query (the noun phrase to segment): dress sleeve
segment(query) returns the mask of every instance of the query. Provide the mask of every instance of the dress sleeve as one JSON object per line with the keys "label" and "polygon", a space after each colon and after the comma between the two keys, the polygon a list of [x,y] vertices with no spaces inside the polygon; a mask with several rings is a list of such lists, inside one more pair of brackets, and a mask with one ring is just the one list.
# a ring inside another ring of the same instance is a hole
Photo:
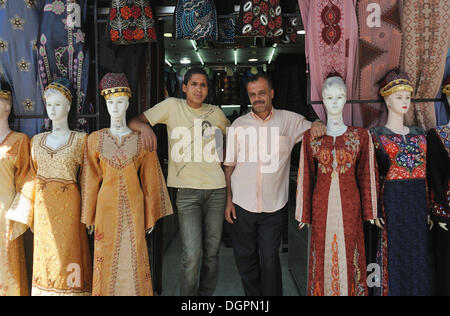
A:
{"label": "dress sleeve", "polygon": [[302,223],[311,224],[312,216],[312,203],[316,174],[313,155],[310,140],[310,133],[308,130],[305,134],[301,148],[300,159],[297,182],[296,203],[296,213],[295,217],[297,221]]}
{"label": "dress sleeve", "polygon": [[450,211],[448,206],[446,189],[448,185],[447,180],[448,170],[444,170],[448,168],[448,155],[442,145],[442,143],[433,128],[427,135],[427,180],[429,188],[430,198],[430,204],[431,214],[435,220],[446,223],[450,223],[450,216],[446,216],[443,214],[450,214]]}
{"label": "dress sleeve", "polygon": [[95,133],[87,138],[87,143],[85,146],[81,177],[82,205],[81,222],[86,225],[89,226],[95,225],[95,221],[97,202],[97,198],[103,178],[103,173],[100,164],[100,160],[98,150],[98,133]]}
{"label": "dress sleeve", "polygon": [[30,168],[30,140],[28,136],[24,135],[21,140],[19,146],[16,159],[15,166],[15,180],[16,192],[20,192],[24,184]]}
{"label": "dress sleeve", "polygon": [[152,228],[153,228],[157,221],[163,217],[173,214],[173,210],[166,184],[157,156],[155,152],[145,152],[144,158],[140,168],[140,177],[142,189],[144,196],[145,218],[145,230],[147,231]]}
{"label": "dress sleeve", "polygon": [[[16,171],[16,181],[18,180],[19,184],[16,183],[16,187],[20,187],[10,208],[7,213],[6,218],[13,222],[9,230],[9,239],[14,240],[22,235],[29,228],[33,231],[34,217],[34,205],[36,190],[36,185],[37,165],[33,154],[29,155],[29,150],[22,148],[20,149],[25,151],[18,164],[30,166],[24,177],[24,171]],[[26,156],[28,156],[28,164],[22,160],[27,159]],[[33,140],[31,143],[31,148],[33,148]]]}
{"label": "dress sleeve", "polygon": [[379,186],[378,171],[375,155],[375,150],[372,138],[368,131],[364,130],[362,134],[361,150],[357,168],[357,177],[360,193],[363,219],[366,221],[379,218],[378,205]]}

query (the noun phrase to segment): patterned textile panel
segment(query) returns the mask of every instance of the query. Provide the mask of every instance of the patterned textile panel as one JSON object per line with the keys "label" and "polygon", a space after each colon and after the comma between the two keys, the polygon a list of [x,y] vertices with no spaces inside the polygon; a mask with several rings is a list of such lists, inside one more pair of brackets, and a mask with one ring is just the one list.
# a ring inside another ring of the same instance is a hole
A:
{"label": "patterned textile panel", "polygon": [[178,0],[174,15],[175,21],[175,39],[212,40],[218,40],[217,14],[215,5],[213,0]]}
{"label": "patterned textile panel", "polygon": [[280,0],[242,0],[239,19],[238,34],[243,36],[260,37],[278,37],[284,34],[283,25],[282,9],[280,5]]}

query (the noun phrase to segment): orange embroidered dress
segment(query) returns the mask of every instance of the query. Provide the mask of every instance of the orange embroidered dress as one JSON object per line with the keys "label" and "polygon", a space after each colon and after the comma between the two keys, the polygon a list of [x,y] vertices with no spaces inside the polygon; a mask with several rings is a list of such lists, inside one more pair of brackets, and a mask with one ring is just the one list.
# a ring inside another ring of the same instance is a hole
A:
{"label": "orange embroidered dress", "polygon": [[0,145],[0,235],[2,239],[0,241],[0,296],[28,296],[28,288],[23,241],[21,237],[10,242],[8,236],[12,230],[15,223],[6,219],[6,214],[14,199],[16,192],[20,191],[29,169],[29,151],[30,141],[27,135],[11,132],[3,141]]}
{"label": "orange embroidered dress", "polygon": [[127,136],[123,137],[120,144],[117,137],[113,136],[108,128],[89,135],[82,178],[83,199],[82,220],[86,225],[95,226],[95,239],[93,295],[100,296],[149,296],[153,294],[148,251],[145,236],[146,231],[154,227],[159,218],[172,214],[172,208],[165,182],[157,156],[155,152],[148,152],[144,150],[139,133],[133,132]]}
{"label": "orange embroidered dress", "polygon": [[[64,296],[91,295],[92,271],[86,229],[81,223],[81,197],[77,181],[83,158],[83,153],[86,137],[85,133],[72,132],[66,145],[56,150],[50,148],[45,144],[49,132],[34,136],[31,143],[31,157],[30,170],[23,188],[17,195],[8,213],[8,218],[25,225],[33,230],[34,237],[32,296]],[[14,238],[25,230],[15,234]]]}
{"label": "orange embroidered dress", "polygon": [[363,296],[368,294],[366,279],[366,263],[364,239],[363,222],[378,217],[377,196],[378,180],[374,149],[371,136],[367,130],[350,126],[344,134],[335,138],[327,136],[311,141],[309,131],[305,133],[301,153],[298,181],[296,219],[300,222],[312,225],[309,273],[309,283],[308,296]]}

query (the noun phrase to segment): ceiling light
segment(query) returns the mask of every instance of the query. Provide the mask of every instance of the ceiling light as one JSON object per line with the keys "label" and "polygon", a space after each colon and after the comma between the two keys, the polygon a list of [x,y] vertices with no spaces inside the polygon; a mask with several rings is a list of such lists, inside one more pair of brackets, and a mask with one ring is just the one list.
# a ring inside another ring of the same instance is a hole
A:
{"label": "ceiling light", "polygon": [[166,59],[165,58],[165,63],[171,67],[172,67],[172,64]]}
{"label": "ceiling light", "polygon": [[269,64],[271,64],[272,60],[274,56],[274,54],[276,50],[276,46],[274,44],[274,46],[271,53],[268,63]]}
{"label": "ceiling light", "polygon": [[299,35],[305,35],[306,33],[306,31],[305,30],[301,30],[296,33]]}
{"label": "ceiling light", "polygon": [[195,40],[191,40],[191,42],[195,51],[199,50],[197,48],[197,46]]}
{"label": "ceiling light", "polygon": [[180,60],[180,63],[183,64],[190,64],[191,62],[191,60],[187,58],[184,58]]}
{"label": "ceiling light", "polygon": [[247,61],[251,62],[258,62],[258,59],[254,58],[252,58]]}
{"label": "ceiling light", "polygon": [[235,47],[234,54],[235,64],[236,66],[238,62],[237,61],[237,50]]}
{"label": "ceiling light", "polygon": [[202,65],[203,66],[204,66],[204,62],[199,52],[197,51],[196,50],[197,55],[199,58]]}
{"label": "ceiling light", "polygon": [[173,36],[173,34],[171,33],[164,33],[164,37],[168,38],[172,38]]}

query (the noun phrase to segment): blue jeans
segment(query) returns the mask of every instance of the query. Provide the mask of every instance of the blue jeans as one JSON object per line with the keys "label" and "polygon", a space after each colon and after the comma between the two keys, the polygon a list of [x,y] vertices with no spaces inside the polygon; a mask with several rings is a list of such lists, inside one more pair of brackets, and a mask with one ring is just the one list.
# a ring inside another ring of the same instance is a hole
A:
{"label": "blue jeans", "polygon": [[182,248],[181,271],[181,281],[180,296],[211,296],[216,288],[218,276],[218,257],[222,233],[224,217],[224,212],[226,204],[226,188],[213,190],[179,189],[178,191],[176,203],[178,210]]}

